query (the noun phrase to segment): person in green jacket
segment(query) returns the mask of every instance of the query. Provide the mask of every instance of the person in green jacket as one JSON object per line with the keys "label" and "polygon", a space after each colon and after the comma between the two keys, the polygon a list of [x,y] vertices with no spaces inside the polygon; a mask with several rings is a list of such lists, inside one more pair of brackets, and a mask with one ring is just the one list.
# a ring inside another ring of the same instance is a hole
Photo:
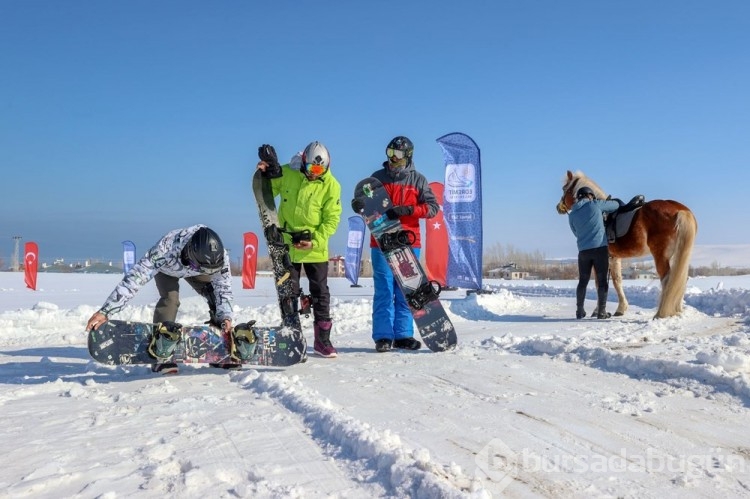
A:
{"label": "person in green jacket", "polygon": [[337,229],[342,212],[340,184],[330,171],[330,154],[323,144],[317,141],[309,144],[304,150],[293,157],[289,164],[280,166],[273,146],[265,144],[260,147],[257,168],[263,171],[263,175],[270,178],[274,195],[280,197],[280,203],[277,209],[280,225],[289,248],[290,256],[294,269],[291,276],[297,293],[301,295],[300,274],[303,268],[308,279],[314,319],[314,352],[323,357],[332,358],[338,355],[330,339],[332,320],[330,314],[330,293],[327,283],[329,260],[328,241]]}

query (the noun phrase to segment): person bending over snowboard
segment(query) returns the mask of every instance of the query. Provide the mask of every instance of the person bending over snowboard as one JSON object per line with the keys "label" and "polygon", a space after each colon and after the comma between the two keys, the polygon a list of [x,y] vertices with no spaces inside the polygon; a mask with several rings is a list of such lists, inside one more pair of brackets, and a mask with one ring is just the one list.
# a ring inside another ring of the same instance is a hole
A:
{"label": "person bending over snowboard", "polygon": [[[232,305],[233,299],[228,255],[218,234],[204,225],[198,225],[172,230],[165,235],[134,265],[112,292],[102,306],[88,321],[86,330],[97,329],[111,315],[121,310],[147,282],[154,278],[160,298],[156,304],[153,316],[154,324],[175,322],[179,306],[179,279],[183,279],[199,294],[206,299],[209,305],[210,324],[222,330],[228,338],[232,338]],[[178,371],[177,364],[169,362],[159,362],[160,358],[171,357],[180,335],[163,326],[152,335],[149,351],[157,360],[152,366],[152,372],[174,373]],[[213,367],[234,368],[239,364],[212,364]]]}

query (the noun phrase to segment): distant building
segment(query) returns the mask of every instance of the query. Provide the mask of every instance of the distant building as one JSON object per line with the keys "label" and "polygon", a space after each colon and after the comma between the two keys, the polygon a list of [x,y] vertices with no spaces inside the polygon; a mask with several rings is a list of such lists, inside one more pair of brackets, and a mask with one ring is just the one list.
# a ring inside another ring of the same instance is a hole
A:
{"label": "distant building", "polygon": [[650,269],[634,268],[623,269],[622,275],[623,279],[643,279],[647,280],[656,279],[657,277],[653,270]]}
{"label": "distant building", "polygon": [[343,256],[335,256],[330,258],[329,259],[329,269],[328,273],[329,277],[343,277],[345,274],[345,260]]}
{"label": "distant building", "polygon": [[511,280],[530,279],[530,272],[520,271],[513,268],[498,268],[487,271],[489,277],[493,277]]}

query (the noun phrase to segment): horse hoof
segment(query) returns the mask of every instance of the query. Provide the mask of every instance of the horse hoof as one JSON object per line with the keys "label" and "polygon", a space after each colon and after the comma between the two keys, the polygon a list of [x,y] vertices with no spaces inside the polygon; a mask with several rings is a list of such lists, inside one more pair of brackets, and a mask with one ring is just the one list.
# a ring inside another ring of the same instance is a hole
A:
{"label": "horse hoof", "polygon": [[612,315],[616,317],[622,316],[625,314],[620,312],[616,312]]}

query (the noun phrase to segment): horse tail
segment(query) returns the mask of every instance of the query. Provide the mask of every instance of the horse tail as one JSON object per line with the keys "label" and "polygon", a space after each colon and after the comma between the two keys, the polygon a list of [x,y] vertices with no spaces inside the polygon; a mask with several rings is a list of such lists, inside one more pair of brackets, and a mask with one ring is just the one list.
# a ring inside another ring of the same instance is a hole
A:
{"label": "horse tail", "polygon": [[677,213],[676,230],[677,236],[670,259],[670,270],[662,280],[662,294],[656,318],[663,318],[672,316],[682,312],[682,304],[689,275],[689,266],[695,238],[697,233],[697,222],[691,210],[684,210]]}

